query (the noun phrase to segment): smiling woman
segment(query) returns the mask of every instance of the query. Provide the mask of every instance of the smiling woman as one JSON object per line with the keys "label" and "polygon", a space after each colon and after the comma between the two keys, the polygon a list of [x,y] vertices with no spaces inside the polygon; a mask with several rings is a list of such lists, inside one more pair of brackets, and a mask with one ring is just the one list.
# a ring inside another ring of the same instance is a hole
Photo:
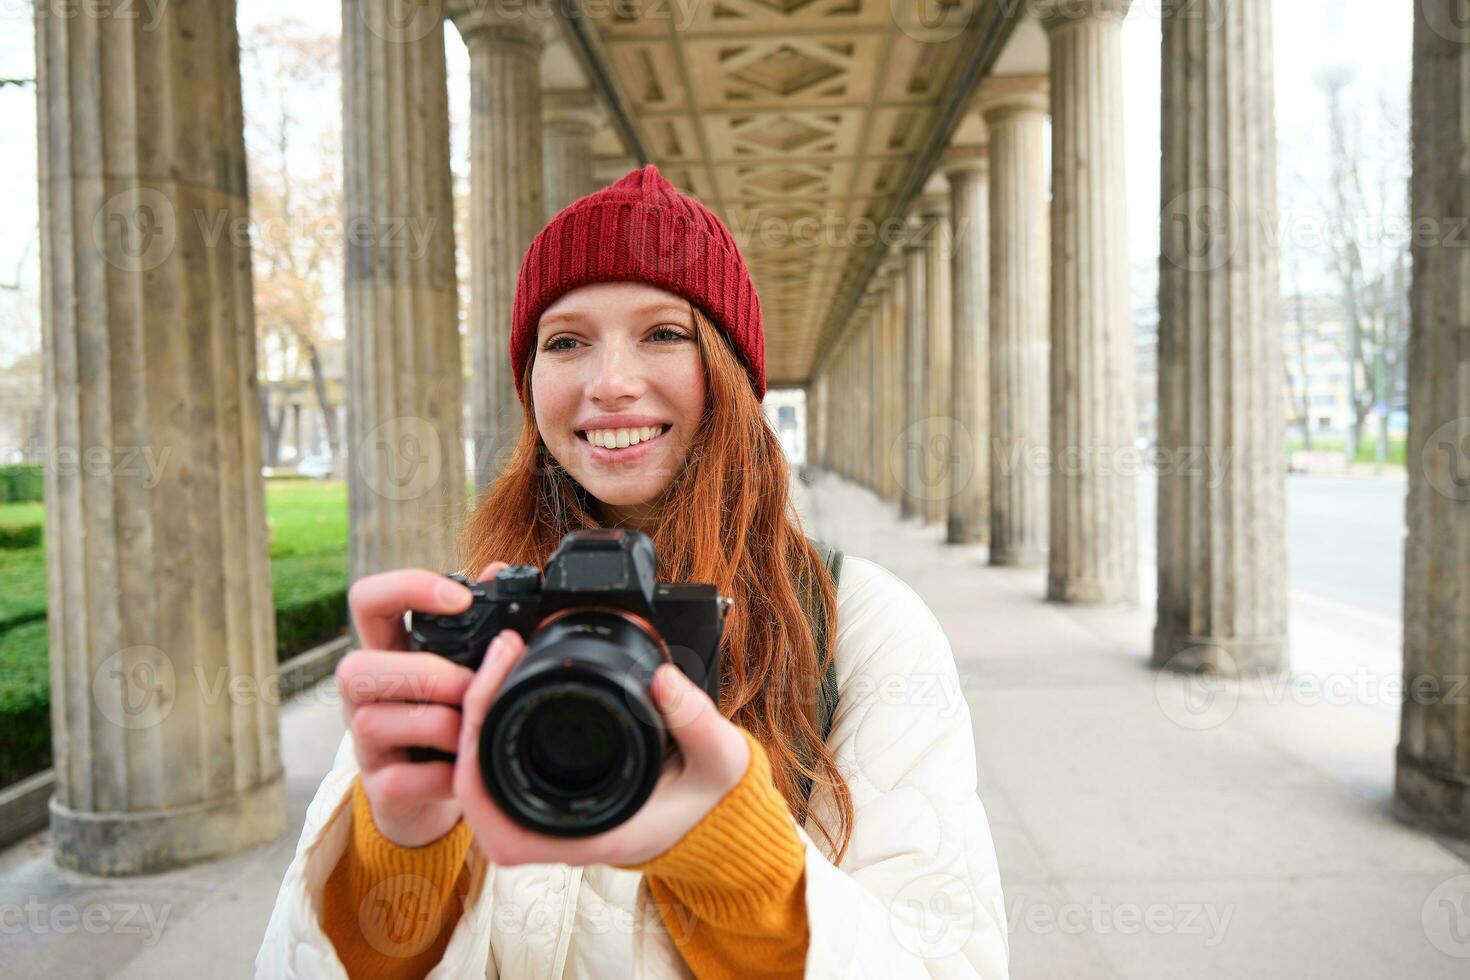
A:
{"label": "smiling woman", "polygon": [[[849,558],[832,566],[803,531],[789,495],[787,459],[759,404],[766,390],[761,307],[736,243],[719,219],[648,166],[562,210],[537,236],[520,267],[509,354],[524,421],[501,477],[485,490],[461,535],[461,568],[488,578],[510,563],[542,566],[568,532],[617,525],[651,537],[659,583],[709,583],[731,601],[720,633],[718,700],[669,663],[655,673],[649,692],[679,749],[641,809],[618,827],[582,838],[550,837],[518,826],[489,798],[475,760],[488,707],[527,645],[514,629],[498,635],[475,673],[434,655],[404,652],[403,611],[462,612],[466,589],[422,569],[387,572],[353,584],[352,608],[364,644],[338,668],[351,732],[315,800],[257,963],[260,973],[286,973],[288,963],[340,960],[350,975],[433,976],[921,976],[936,968],[951,976],[1005,977],[1008,950],[998,870],[976,784],[973,736],[965,706],[942,718],[920,701],[873,700],[872,692],[909,677],[960,690],[952,652],[932,613],[899,579],[868,561]],[[414,745],[458,753],[455,762],[410,762]],[[416,704],[371,695],[379,684],[401,690],[407,673]],[[560,926],[530,929],[528,915]]]}
{"label": "smiling woman", "polygon": [[645,282],[615,281],[584,285],[558,298],[540,317],[531,367],[531,387],[536,427],[549,452],[598,503],[599,516],[608,526],[628,526],[651,532],[656,511],[637,507],[661,494],[683,468],[703,416],[705,388],[700,332],[705,334],[704,343],[717,342],[715,330],[689,301]]}

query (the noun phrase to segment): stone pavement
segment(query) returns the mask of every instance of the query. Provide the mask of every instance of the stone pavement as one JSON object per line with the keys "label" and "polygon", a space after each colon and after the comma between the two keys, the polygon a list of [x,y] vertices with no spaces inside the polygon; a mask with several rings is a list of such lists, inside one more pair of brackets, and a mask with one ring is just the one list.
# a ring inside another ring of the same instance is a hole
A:
{"label": "stone pavement", "polygon": [[[809,532],[888,567],[923,595],[950,637],[975,729],[982,795],[997,844],[1011,928],[1014,979],[1053,978],[1463,978],[1470,975],[1470,850],[1403,826],[1388,814],[1397,723],[1398,625],[1301,595],[1292,596],[1294,677],[1282,683],[1194,684],[1147,668],[1152,617],[1148,587],[1139,609],[1062,607],[1043,602],[1044,572],[986,568],[982,546],[944,546],[942,528],[903,521],[864,489],[824,475],[797,496]],[[46,855],[44,833],[0,855],[0,959],[6,976],[158,978],[196,976],[202,967],[218,978],[247,976],[305,807],[341,736],[338,708],[329,682],[282,709],[283,747],[290,788],[291,830],[276,843],[230,860],[146,878],[112,881],[56,871]]]}

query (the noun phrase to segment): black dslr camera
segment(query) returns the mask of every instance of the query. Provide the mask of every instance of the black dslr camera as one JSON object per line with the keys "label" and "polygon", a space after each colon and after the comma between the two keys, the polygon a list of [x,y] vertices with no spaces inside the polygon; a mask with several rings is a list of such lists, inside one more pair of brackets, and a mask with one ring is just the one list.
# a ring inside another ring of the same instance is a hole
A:
{"label": "black dslr camera", "polygon": [[[566,837],[592,836],[617,826],[638,811],[650,795],[675,744],[650,696],[651,675],[664,662],[674,662],[718,704],[720,669],[719,644],[731,599],[719,595],[714,585],[657,583],[655,551],[648,535],[628,529],[593,529],[567,533],[548,561],[544,577],[534,565],[510,566],[482,584],[452,575],[474,593],[470,608],[458,615],[411,614],[410,649],[434,652],[475,671],[493,638],[506,627],[517,631],[528,648],[506,677],[483,722],[478,762],[488,793],[511,818],[535,832]],[[429,748],[412,750],[414,760],[451,757]]]}

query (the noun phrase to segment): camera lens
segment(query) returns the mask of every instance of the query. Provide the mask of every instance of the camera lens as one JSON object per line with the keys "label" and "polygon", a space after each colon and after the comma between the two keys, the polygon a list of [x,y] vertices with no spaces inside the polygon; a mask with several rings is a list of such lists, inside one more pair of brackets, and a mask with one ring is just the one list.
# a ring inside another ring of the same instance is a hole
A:
{"label": "camera lens", "polygon": [[615,720],[600,703],[570,690],[557,699],[544,702],[534,709],[527,718],[525,739],[526,765],[530,775],[552,792],[570,795],[594,793],[613,776],[618,756],[627,750]]}
{"label": "camera lens", "polygon": [[515,665],[489,710],[481,732],[480,765],[487,792],[508,816],[527,828],[545,834],[569,837],[591,836],[615,827],[637,812],[653,790],[672,742],[649,693],[653,672],[668,658],[660,640],[640,623],[618,611],[595,607],[572,610],[547,622],[532,635],[525,656]]}

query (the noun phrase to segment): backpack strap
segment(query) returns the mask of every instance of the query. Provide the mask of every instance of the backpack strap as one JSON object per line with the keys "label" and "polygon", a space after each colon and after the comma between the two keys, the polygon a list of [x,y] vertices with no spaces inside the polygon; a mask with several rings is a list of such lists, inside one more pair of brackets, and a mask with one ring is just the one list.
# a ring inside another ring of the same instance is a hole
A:
{"label": "backpack strap", "polygon": [[[818,705],[819,731],[824,742],[829,735],[839,696],[834,657],[827,662],[821,685],[821,695]],[[841,550],[809,538],[822,558],[836,586],[839,578],[843,555]],[[817,642],[817,651],[819,662],[826,657],[828,646],[825,623],[812,606],[807,611]]]}
{"label": "backpack strap", "polygon": [[[817,726],[821,739],[825,742],[830,733],[839,697],[834,658],[827,662],[819,688],[817,704]],[[818,615],[817,604],[812,596],[804,593],[801,598],[815,642],[819,663],[827,658],[828,642],[824,619]],[[834,584],[838,582],[843,555],[841,550],[809,537],[808,541],[821,557],[833,579]],[[804,779],[804,795],[809,795],[810,787]]]}

